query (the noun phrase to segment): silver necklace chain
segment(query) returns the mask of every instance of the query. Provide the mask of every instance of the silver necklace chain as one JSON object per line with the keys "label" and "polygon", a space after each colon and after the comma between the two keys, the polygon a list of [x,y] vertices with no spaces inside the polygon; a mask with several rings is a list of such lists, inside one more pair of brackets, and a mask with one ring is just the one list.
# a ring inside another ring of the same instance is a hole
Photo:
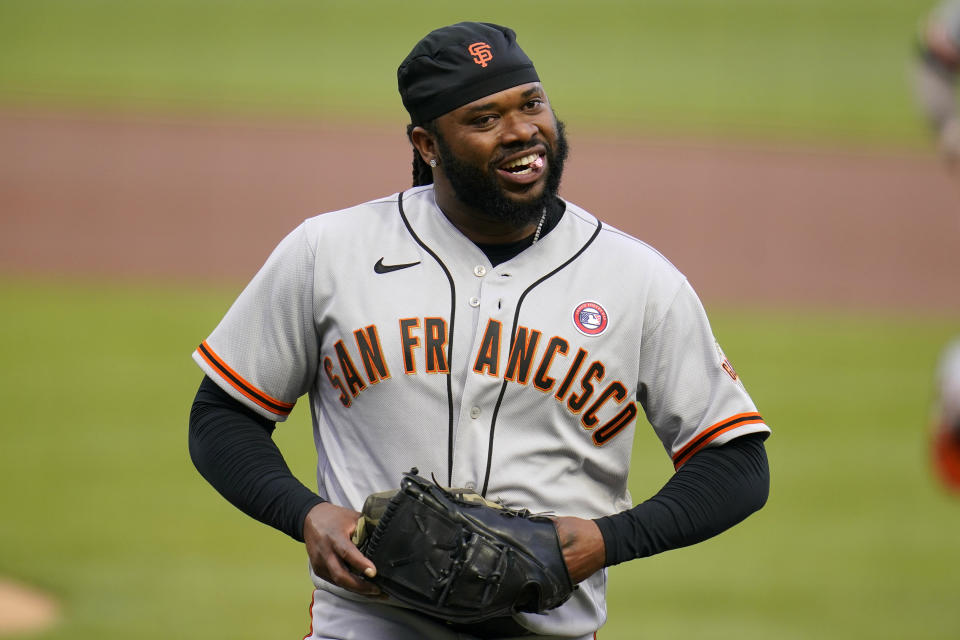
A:
{"label": "silver necklace chain", "polygon": [[546,216],[546,209],[545,207],[538,224],[531,245],[536,244],[540,238],[540,237],[545,220]]}

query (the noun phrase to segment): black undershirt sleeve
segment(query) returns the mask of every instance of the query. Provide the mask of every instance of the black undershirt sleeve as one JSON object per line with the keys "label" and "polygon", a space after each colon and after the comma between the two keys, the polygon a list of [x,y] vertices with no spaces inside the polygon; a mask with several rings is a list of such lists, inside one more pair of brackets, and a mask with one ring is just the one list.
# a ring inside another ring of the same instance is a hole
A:
{"label": "black undershirt sleeve", "polygon": [[606,546],[606,562],[608,566],[701,542],[733,526],[764,505],[769,493],[769,472],[764,443],[767,433],[741,436],[721,446],[705,449],[692,456],[670,479],[656,495],[629,510],[613,515],[596,519]]}
{"label": "black undershirt sleeve", "polygon": [[309,509],[324,501],[299,481],[290,470],[272,437],[275,423],[255,413],[236,400],[205,376],[194,399],[189,419],[189,451],[194,464],[203,477],[222,495],[235,506],[250,516],[287,534],[298,541],[303,541],[303,524]]}

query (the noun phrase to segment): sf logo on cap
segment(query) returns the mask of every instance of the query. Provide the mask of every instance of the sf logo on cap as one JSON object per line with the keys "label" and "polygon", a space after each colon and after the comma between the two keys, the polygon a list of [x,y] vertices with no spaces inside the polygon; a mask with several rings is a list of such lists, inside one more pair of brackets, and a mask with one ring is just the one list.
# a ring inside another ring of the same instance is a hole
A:
{"label": "sf logo on cap", "polygon": [[483,67],[486,67],[488,62],[493,59],[491,47],[487,42],[478,42],[473,44],[469,45],[468,50],[472,57],[475,63]]}

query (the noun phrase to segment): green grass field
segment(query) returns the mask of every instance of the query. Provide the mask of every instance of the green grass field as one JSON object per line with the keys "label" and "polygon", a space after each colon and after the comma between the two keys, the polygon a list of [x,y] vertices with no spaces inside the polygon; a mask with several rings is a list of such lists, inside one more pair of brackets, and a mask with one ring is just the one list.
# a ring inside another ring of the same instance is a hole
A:
{"label": "green grass field", "polygon": [[[65,603],[64,625],[38,637],[88,640],[232,637],[236,639],[299,638],[306,632],[309,585],[302,546],[237,512],[206,485],[193,468],[186,449],[186,416],[200,373],[188,356],[217,321],[237,291],[225,288],[187,292],[169,287],[143,288],[9,279],[0,281],[0,333],[4,340],[0,401],[6,409],[0,451],[2,518],[0,522],[0,572],[48,589]],[[926,421],[936,352],[957,326],[956,318],[898,318],[816,312],[729,312],[709,306],[718,335],[775,433],[767,443],[773,475],[769,506],[737,528],[701,545],[616,567],[611,572],[611,620],[601,633],[603,640],[646,638],[957,638],[960,622],[953,607],[958,585],[960,501],[942,493],[927,467]],[[649,430],[637,436],[631,487],[637,501],[655,493],[672,468]],[[299,407],[277,436],[298,477],[311,484],[314,455],[306,409]]]}
{"label": "green grass field", "polygon": [[531,54],[560,115],[582,128],[632,130],[668,134],[784,138],[909,145],[926,141],[909,94],[906,71],[915,27],[929,0],[674,0],[616,1],[536,0],[520,3],[491,0],[480,5],[439,1],[221,0],[4,0],[0,5],[0,104],[78,104],[100,108],[311,115],[322,118],[378,119],[394,122],[405,117],[396,92],[396,67],[418,38],[434,27],[468,18],[512,25]]}

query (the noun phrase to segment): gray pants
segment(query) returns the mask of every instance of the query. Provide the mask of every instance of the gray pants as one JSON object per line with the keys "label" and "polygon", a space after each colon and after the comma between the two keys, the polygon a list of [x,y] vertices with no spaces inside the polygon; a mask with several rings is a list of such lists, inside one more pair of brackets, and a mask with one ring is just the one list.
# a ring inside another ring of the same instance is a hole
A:
{"label": "gray pants", "polygon": [[[475,636],[452,630],[417,613],[403,608],[379,603],[375,601],[363,603],[340,597],[322,589],[315,589],[312,610],[312,635],[308,635],[305,640],[474,640]],[[596,633],[576,638],[562,638],[555,636],[524,636],[515,640],[595,640]],[[508,637],[499,640],[513,640]]]}

